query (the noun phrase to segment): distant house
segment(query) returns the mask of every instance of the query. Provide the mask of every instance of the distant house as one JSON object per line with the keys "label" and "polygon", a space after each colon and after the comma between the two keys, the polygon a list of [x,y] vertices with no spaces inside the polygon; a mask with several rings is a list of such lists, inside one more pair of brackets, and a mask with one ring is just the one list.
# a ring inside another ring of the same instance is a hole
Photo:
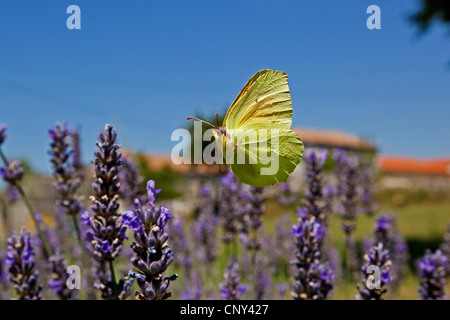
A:
{"label": "distant house", "polygon": [[418,188],[431,191],[442,190],[446,190],[450,191],[450,158],[434,159],[425,160],[409,157],[404,157],[384,155],[377,156],[377,166],[383,177],[381,183],[381,187],[392,188]]}
{"label": "distant house", "polygon": [[334,149],[338,148],[353,152],[376,152],[376,148],[374,144],[356,135],[340,131],[297,128],[292,128],[302,140],[305,146],[305,149]]}

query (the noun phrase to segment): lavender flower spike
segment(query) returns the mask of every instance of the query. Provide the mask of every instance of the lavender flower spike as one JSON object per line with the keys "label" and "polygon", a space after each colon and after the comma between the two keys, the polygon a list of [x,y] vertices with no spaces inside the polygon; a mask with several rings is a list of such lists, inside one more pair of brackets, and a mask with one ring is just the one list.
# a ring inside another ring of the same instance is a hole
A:
{"label": "lavender flower spike", "polygon": [[290,187],[288,182],[283,182],[279,184],[280,186],[280,193],[278,197],[278,202],[279,202],[283,205],[288,206],[292,205],[297,201],[299,197],[298,193],[293,192]]}
{"label": "lavender flower spike", "polygon": [[262,219],[265,209],[264,200],[265,202],[264,187],[250,187],[248,192],[243,192],[241,197],[243,208],[243,223],[244,227],[240,236],[241,241],[246,249],[254,253],[258,251],[261,247],[261,245],[258,233],[262,225]]}
{"label": "lavender flower spike", "polygon": [[221,178],[220,207],[219,214],[223,230],[223,234],[222,239],[224,243],[229,244],[234,241],[239,230],[239,221],[238,221],[240,209],[241,209],[240,202],[240,195],[241,183],[233,174],[230,169],[227,174]]}
{"label": "lavender flower spike", "polygon": [[34,252],[31,242],[30,233],[25,233],[23,229],[22,229],[19,237],[16,236],[14,232],[12,232],[11,237],[7,239],[7,244],[8,248],[5,263],[8,267],[11,282],[14,283],[15,290],[20,300],[41,300],[41,292],[42,288],[37,284],[39,272],[35,269]]}
{"label": "lavender flower spike", "polygon": [[311,152],[305,157],[306,167],[306,180],[307,184],[304,198],[302,202],[309,214],[315,217],[317,222],[326,225],[325,209],[327,204],[324,197],[324,183],[322,173],[323,168],[328,155],[328,150],[322,150],[319,152]]}
{"label": "lavender flower spike", "polygon": [[20,162],[16,160],[12,161],[11,160],[6,168],[0,168],[0,174],[5,182],[9,183],[10,185],[15,186],[19,183],[23,176],[24,171]]}
{"label": "lavender flower spike", "polygon": [[72,130],[71,134],[72,138],[72,143],[73,157],[72,155],[73,160],[73,164],[74,168],[78,171],[80,177],[81,176],[81,172],[80,172],[83,167],[83,164],[81,159],[80,136],[80,128],[77,128]]}
{"label": "lavender flower spike", "polygon": [[[357,285],[357,288],[359,292],[359,298],[363,300],[382,300],[382,296],[387,292],[385,285],[392,282],[393,280],[390,269],[391,269],[391,261],[387,250],[385,250],[382,243],[378,243],[376,246],[372,247],[368,253],[364,257],[365,263],[361,269],[363,286]],[[379,268],[379,279],[376,278],[376,270],[371,270],[372,266]],[[375,277],[373,280],[369,277]]]}
{"label": "lavender flower spike", "polygon": [[61,300],[75,299],[76,294],[76,290],[71,290],[67,287],[66,283],[69,277],[67,273],[67,264],[65,258],[61,255],[52,255],[48,260],[50,274],[50,278],[48,281],[48,285],[50,289],[56,293]]}
{"label": "lavender flower spike", "polygon": [[102,297],[106,299],[121,299],[126,297],[130,288],[129,281],[123,280],[116,283],[113,265],[113,261],[117,258],[123,247],[123,242],[127,237],[125,233],[127,228],[123,225],[122,215],[118,213],[119,205],[119,192],[120,186],[118,174],[121,163],[121,154],[119,151],[120,146],[116,144],[116,140],[117,134],[110,125],[105,125],[105,131],[100,133],[100,142],[95,143],[99,149],[95,153],[95,180],[92,185],[94,190],[94,195],[90,197],[92,203],[91,211],[95,214],[91,217],[87,211],[82,214],[83,225],[88,227],[86,234],[89,244],[88,250],[93,254],[95,259],[101,263],[109,263],[111,280],[100,279],[101,283],[97,286],[102,292]]}
{"label": "lavender flower spike", "polygon": [[418,265],[420,280],[419,294],[423,300],[436,300],[445,298],[445,292],[444,290],[446,282],[445,276],[448,268],[448,261],[446,256],[439,250],[434,253],[428,250],[423,258],[420,260]]}
{"label": "lavender flower spike", "polygon": [[4,258],[3,252],[1,252],[0,255],[0,300],[6,300],[10,299],[9,290],[8,285],[9,283],[6,270],[4,268],[4,262],[3,258]]}
{"label": "lavender flower spike", "polygon": [[122,157],[122,165],[119,174],[121,185],[120,195],[125,204],[127,208],[131,208],[135,199],[144,200],[145,198],[142,185],[143,179],[139,173],[139,169],[137,165],[132,157]]}
{"label": "lavender flower spike", "polygon": [[166,233],[167,223],[173,218],[169,213],[169,209],[166,207],[155,208],[156,195],[162,190],[156,190],[154,181],[151,180],[147,182],[147,190],[148,202],[142,206],[139,200],[135,200],[135,209],[126,211],[123,217],[125,222],[134,232],[135,241],[132,246],[135,256],[131,260],[134,269],[129,272],[130,277],[135,278],[141,291],[136,293],[136,300],[165,300],[171,298],[171,293],[167,291],[170,281],[177,279],[178,275],[175,274],[169,277],[163,277],[163,274],[174,259],[174,256],[168,242],[168,234]]}
{"label": "lavender flower spike", "polygon": [[329,264],[320,263],[321,252],[320,251],[320,243],[325,234],[325,227],[317,221],[315,216],[308,216],[306,208],[298,208],[298,225],[294,225],[291,232],[296,238],[296,248],[297,246],[296,260],[292,262],[296,265],[297,275],[294,280],[292,296],[296,300],[319,300],[326,299],[333,287],[332,282],[334,279],[334,272]]}
{"label": "lavender flower spike", "polygon": [[341,215],[343,220],[342,224],[342,228],[345,234],[348,235],[352,234],[355,229],[355,220],[357,216],[363,209],[358,205],[358,200],[357,187],[359,180],[358,172],[359,168],[359,158],[355,156],[355,157],[348,159],[348,157],[346,162],[341,164],[343,167],[343,175],[341,178],[344,183],[343,187],[343,195],[341,199],[342,210]]}
{"label": "lavender flower spike", "polygon": [[374,175],[375,175],[373,166],[369,163],[364,165],[360,172],[360,178],[359,185],[357,191],[360,197],[361,201],[362,208],[364,213],[369,216],[373,216],[378,209],[380,205],[375,201],[376,191],[375,186]]}
{"label": "lavender flower spike", "polygon": [[203,186],[200,189],[201,196],[199,208],[199,215],[197,221],[192,226],[191,230],[195,240],[196,252],[196,258],[204,263],[208,266],[212,265],[218,256],[218,252],[216,243],[218,219],[214,212],[214,200],[212,196],[210,188]]}
{"label": "lavender flower spike", "polygon": [[341,215],[342,220],[341,227],[345,235],[346,261],[346,269],[348,276],[352,277],[354,273],[358,270],[357,254],[356,253],[355,240],[353,234],[356,227],[356,220],[357,216],[361,211],[358,200],[357,188],[359,176],[359,157],[355,156],[350,158],[343,151],[338,149],[334,153],[333,158],[335,161],[335,173],[338,180],[338,184],[336,190],[336,195],[339,203],[338,204],[337,213]]}
{"label": "lavender flower spike", "polygon": [[54,186],[59,195],[59,199],[57,202],[57,206],[62,209],[64,213],[72,216],[80,213],[82,207],[81,198],[77,193],[80,186],[80,180],[74,165],[74,159],[70,159],[73,155],[73,149],[71,146],[72,134],[66,125],[56,124],[54,128],[48,131],[51,139],[49,154],[53,169],[53,173],[55,180]]}
{"label": "lavender flower spike", "polygon": [[225,300],[240,300],[242,296],[246,294],[246,287],[241,283],[241,279],[239,275],[239,267],[236,258],[232,257],[229,263],[227,268],[224,273],[224,279],[220,286],[220,291],[221,297]]}

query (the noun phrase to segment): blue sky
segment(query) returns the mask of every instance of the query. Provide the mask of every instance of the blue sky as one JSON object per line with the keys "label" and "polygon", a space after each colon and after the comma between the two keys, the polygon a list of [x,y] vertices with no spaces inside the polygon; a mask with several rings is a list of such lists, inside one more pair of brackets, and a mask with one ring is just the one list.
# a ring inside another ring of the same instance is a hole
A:
{"label": "blue sky", "polygon": [[[185,118],[198,112],[207,115],[224,111],[250,77],[260,69],[269,68],[288,72],[293,103],[293,125],[299,127],[344,130],[376,141],[382,153],[423,157],[437,157],[450,156],[450,70],[447,66],[450,56],[450,39],[442,26],[437,26],[418,39],[416,29],[407,20],[408,15],[415,10],[417,0],[278,1],[147,1],[109,1],[55,0],[31,1],[3,0],[0,4],[0,123],[8,123],[9,135],[3,150],[11,157],[27,157],[36,170],[49,171],[47,130],[57,121],[68,121],[71,126],[82,125],[83,160],[90,161],[97,135],[106,123],[112,123],[118,129],[122,146],[136,150],[169,153],[174,144],[169,138],[173,129],[187,125]],[[67,30],[66,25],[66,8],[73,3],[81,7],[82,30]],[[381,7],[382,30],[366,29],[366,7],[375,3]]]}

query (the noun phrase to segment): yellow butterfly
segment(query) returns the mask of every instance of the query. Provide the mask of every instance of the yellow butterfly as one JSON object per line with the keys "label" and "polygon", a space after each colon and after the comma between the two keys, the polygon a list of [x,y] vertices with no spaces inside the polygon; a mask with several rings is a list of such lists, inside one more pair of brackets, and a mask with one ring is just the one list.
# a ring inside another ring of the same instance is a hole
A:
{"label": "yellow butterfly", "polygon": [[286,181],[288,177],[294,170],[302,159],[304,147],[299,137],[290,129],[292,121],[292,104],[287,79],[287,73],[266,69],[255,74],[246,84],[229,108],[221,127],[213,125],[203,120],[192,117],[187,118],[198,120],[208,124],[214,128],[214,136],[219,146],[226,163],[230,166],[231,171],[244,183],[257,187]]}

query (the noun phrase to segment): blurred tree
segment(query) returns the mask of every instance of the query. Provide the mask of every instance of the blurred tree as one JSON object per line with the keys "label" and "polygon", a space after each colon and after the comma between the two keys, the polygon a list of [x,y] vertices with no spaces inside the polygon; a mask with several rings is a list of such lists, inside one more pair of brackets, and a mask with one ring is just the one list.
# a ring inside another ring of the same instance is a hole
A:
{"label": "blurred tree", "polygon": [[169,166],[165,166],[160,170],[153,170],[150,165],[148,158],[145,157],[145,155],[137,153],[135,156],[136,162],[139,167],[140,172],[143,177],[144,189],[145,191],[145,185],[148,180],[154,180],[158,189],[162,189],[161,193],[157,196],[159,200],[167,200],[176,198],[180,196],[181,194],[176,188],[177,183],[181,181],[181,175]]}
{"label": "blurred tree", "polygon": [[446,24],[450,24],[450,0],[420,0],[421,6],[418,12],[417,12],[411,16],[411,21],[419,26],[422,32],[427,31],[433,21],[440,21]]}
{"label": "blurred tree", "polygon": [[[222,112],[218,117],[218,121],[217,119],[215,115],[213,115],[210,117],[205,117],[202,115],[197,114],[195,117],[199,119],[204,120],[210,123],[216,125],[217,121],[219,126],[222,126],[223,120],[226,112]],[[191,120],[188,125],[186,129],[190,132],[192,138],[191,145],[191,163],[194,163],[194,137],[200,133],[198,133],[194,132],[194,122],[195,121]],[[212,128],[206,124],[202,123],[202,133],[201,131],[202,138],[204,134],[208,129]],[[209,141],[203,141],[203,139],[202,140],[202,151],[215,139],[213,138]]]}

